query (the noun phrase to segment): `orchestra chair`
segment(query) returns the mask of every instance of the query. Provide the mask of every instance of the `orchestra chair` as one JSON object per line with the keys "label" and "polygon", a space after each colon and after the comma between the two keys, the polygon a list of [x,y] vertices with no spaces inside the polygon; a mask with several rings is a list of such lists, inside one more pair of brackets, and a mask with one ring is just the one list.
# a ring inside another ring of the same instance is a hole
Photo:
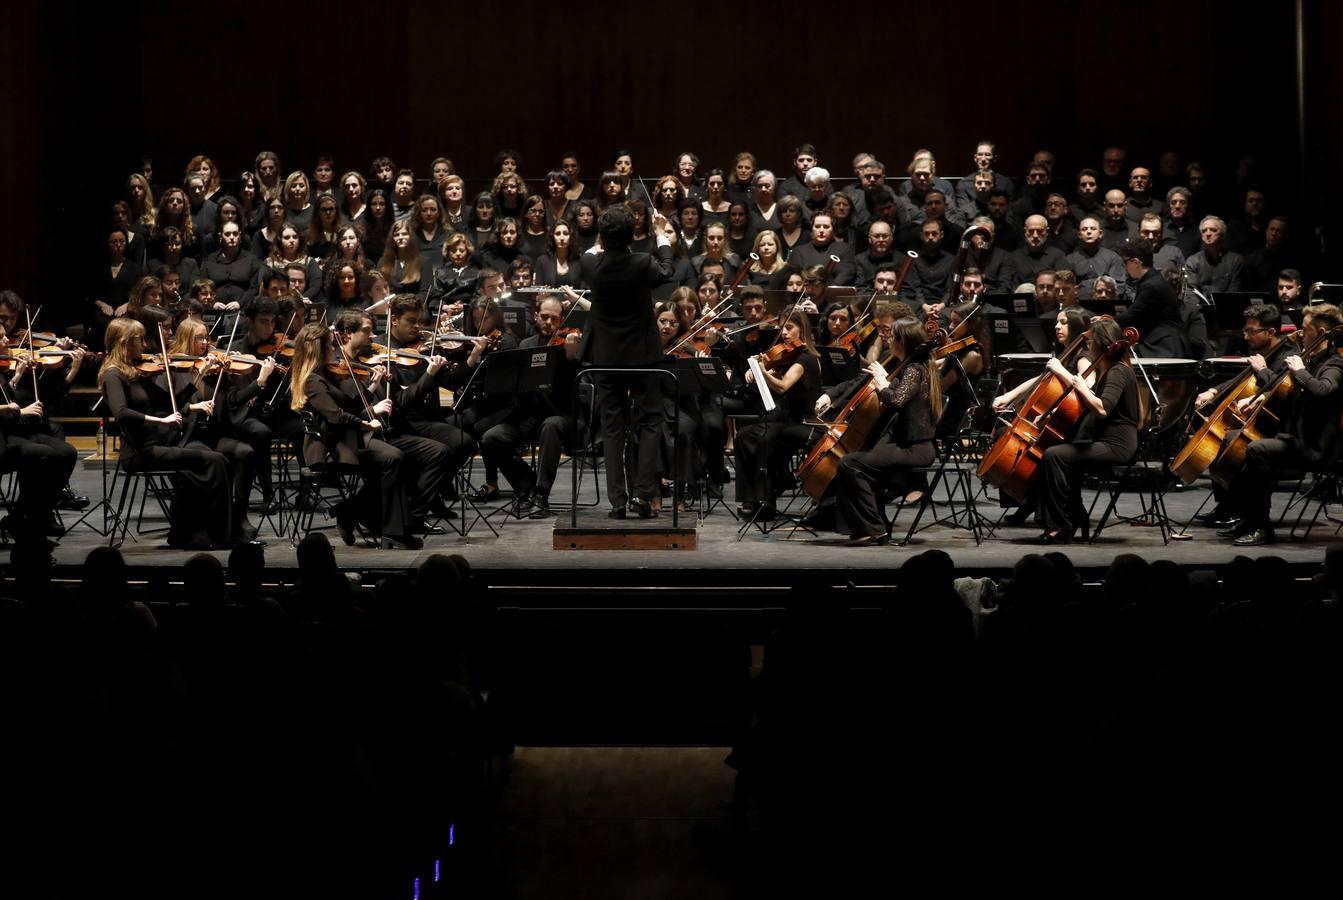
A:
{"label": "orchestra chair", "polygon": [[[334,528],[335,508],[340,504],[352,502],[362,487],[365,479],[362,467],[357,464],[337,462],[333,451],[328,448],[326,459],[308,466],[304,464],[301,456],[296,458],[298,477],[297,485],[292,494],[290,541],[295,547],[313,528],[316,514],[320,509],[330,521],[321,528]],[[300,411],[304,429],[303,442],[320,439],[315,412],[305,409]],[[361,529],[356,526],[362,537],[367,540]]]}
{"label": "orchestra chair", "polygon": [[[1329,465],[1304,471],[1296,481],[1287,503],[1275,524],[1281,527],[1295,509],[1297,514],[1289,531],[1289,537],[1296,541],[1306,541],[1322,516],[1328,522],[1336,525],[1335,534],[1343,530],[1343,518],[1330,514],[1329,507],[1343,508],[1343,461],[1336,461]],[[1309,518],[1304,531],[1297,534],[1308,513]]]}
{"label": "orchestra chair", "polygon": [[[1088,542],[1094,543],[1105,529],[1115,523],[1159,527],[1164,544],[1170,543],[1171,521],[1163,497],[1176,480],[1166,463],[1174,451],[1170,448],[1179,433],[1163,435],[1155,425],[1140,432],[1138,451],[1127,463],[1089,470],[1097,480],[1096,491],[1086,511],[1086,522],[1090,522],[1093,511],[1103,495],[1108,499],[1100,519],[1092,529]],[[1117,514],[1117,504],[1124,492],[1137,494],[1142,509],[1136,516],[1125,516]]]}
{"label": "orchestra chair", "polygon": [[[162,528],[144,529],[144,513],[148,497],[153,496],[165,523],[170,519],[169,506],[173,491],[174,470],[160,469],[144,465],[136,447],[128,441],[123,445],[129,449],[133,462],[132,466],[123,465],[123,455],[119,452],[123,443],[114,421],[105,420],[105,432],[114,436],[114,446],[117,451],[117,460],[105,501],[112,510],[109,532],[109,547],[120,548],[128,535],[136,541],[136,535],[167,534],[170,529],[166,523]],[[137,494],[140,501],[139,508],[135,515],[135,530],[131,533],[131,511],[135,509]],[[115,496],[119,497],[114,508],[110,499]],[[119,495],[117,489],[118,481],[120,485]]]}
{"label": "orchestra chair", "polygon": [[[977,436],[973,424],[980,408],[977,404],[966,410],[956,428],[948,434],[934,438],[936,461],[930,466],[914,467],[911,471],[923,474],[927,485],[917,501],[906,501],[906,493],[888,485],[879,486],[877,494],[879,508],[890,540],[900,515],[907,507],[915,507],[914,517],[899,546],[908,546],[917,532],[936,525],[970,531],[978,547],[985,538],[986,521],[976,506]],[[919,528],[925,514],[931,514],[932,521]],[[938,515],[939,501],[946,509],[946,514]],[[895,515],[887,517],[888,509],[894,503]],[[940,486],[943,492],[941,502],[937,493]]]}

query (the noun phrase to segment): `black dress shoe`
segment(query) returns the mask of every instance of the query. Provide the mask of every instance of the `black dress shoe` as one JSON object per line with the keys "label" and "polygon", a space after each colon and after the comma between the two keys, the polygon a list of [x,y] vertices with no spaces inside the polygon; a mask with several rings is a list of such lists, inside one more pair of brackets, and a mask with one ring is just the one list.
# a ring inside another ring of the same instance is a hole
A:
{"label": "black dress shoe", "polygon": [[883,533],[868,535],[853,535],[845,544],[850,547],[867,546],[878,546],[887,544],[890,540],[890,535]]}
{"label": "black dress shoe", "polygon": [[1213,506],[1213,509],[1194,517],[1194,521],[1207,525],[1225,525],[1230,523],[1235,517],[1220,506]]}
{"label": "black dress shoe", "polygon": [[1249,531],[1235,538],[1232,543],[1239,547],[1260,546],[1274,543],[1274,535],[1271,529],[1260,527]]}
{"label": "black dress shoe", "polygon": [[1069,544],[1072,542],[1072,533],[1060,530],[1043,532],[1036,540],[1037,544],[1046,545]]}
{"label": "black dress shoe", "polygon": [[1228,522],[1224,523],[1224,527],[1220,528],[1217,533],[1219,537],[1230,538],[1237,538],[1245,534],[1248,529],[1246,525],[1239,519],[1233,519]]}
{"label": "black dress shoe", "polygon": [[650,519],[658,516],[658,511],[653,508],[648,500],[640,499],[631,500],[630,508],[641,519]]}
{"label": "black dress shoe", "polygon": [[430,506],[430,510],[433,514],[442,519],[453,519],[457,518],[457,513],[451,506],[448,501],[441,497],[435,499]]}
{"label": "black dress shoe", "polygon": [[533,495],[531,509],[528,514],[528,518],[533,519],[539,519],[548,518],[554,515],[548,503],[548,499],[545,495],[539,494]]}
{"label": "black dress shoe", "polygon": [[355,516],[353,511],[345,506],[336,507],[335,514],[337,529],[345,546],[353,546],[355,542]]}
{"label": "black dress shoe", "polygon": [[1011,525],[1022,525],[1028,522],[1035,510],[1029,506],[1019,506],[1012,512],[1003,516],[1003,523]]}
{"label": "black dress shoe", "polygon": [[627,518],[628,516],[626,508],[622,506],[614,508],[608,512],[608,517],[614,519],[622,520]]}
{"label": "black dress shoe", "polygon": [[396,536],[384,535],[381,542],[382,549],[399,549],[418,550],[423,547],[423,541],[417,536],[410,534]]}
{"label": "black dress shoe", "polygon": [[476,503],[497,501],[501,499],[501,494],[497,487],[490,488],[484,488],[474,491],[470,494],[470,499]]}
{"label": "black dress shoe", "polygon": [[80,510],[89,506],[90,500],[88,497],[74,493],[67,484],[62,490],[56,504],[57,508],[67,510]]}

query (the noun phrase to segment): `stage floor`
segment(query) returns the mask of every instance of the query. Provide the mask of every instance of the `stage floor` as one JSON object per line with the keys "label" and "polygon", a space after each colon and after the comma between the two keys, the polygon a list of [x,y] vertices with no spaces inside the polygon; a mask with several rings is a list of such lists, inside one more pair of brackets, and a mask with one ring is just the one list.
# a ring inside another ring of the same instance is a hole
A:
{"label": "stage floor", "polygon": [[[341,566],[370,573],[411,568],[431,553],[462,554],[487,584],[510,591],[661,590],[672,584],[681,589],[734,586],[762,590],[788,589],[802,575],[836,584],[890,584],[890,572],[912,554],[931,547],[947,551],[962,571],[1001,574],[1026,553],[1059,549],[1068,554],[1080,569],[1093,572],[1106,567],[1118,552],[1137,553],[1150,560],[1168,559],[1186,566],[1222,566],[1238,555],[1278,555],[1304,570],[1322,563],[1325,547],[1337,540],[1336,525],[1321,518],[1307,543],[1291,541],[1282,527],[1278,543],[1263,548],[1236,548],[1209,528],[1190,527],[1191,539],[1163,545],[1158,529],[1121,523],[1109,526],[1096,543],[1043,548],[1030,544],[1039,527],[1004,527],[978,547],[968,531],[939,525],[922,530],[909,546],[846,547],[842,535],[824,532],[815,536],[786,526],[766,536],[752,530],[738,541],[739,522],[721,505],[699,523],[695,550],[553,550],[554,520],[492,518],[499,536],[479,522],[466,539],[452,533],[428,537],[420,551],[382,550],[366,546],[344,547],[333,529],[329,531]],[[162,533],[127,540],[121,550],[134,570],[180,565],[191,553],[166,549]],[[107,540],[81,526],[65,536],[55,554],[62,571],[79,565],[90,549]],[[1167,510],[1176,523],[1186,522],[1208,495],[1206,481],[1195,487],[1166,495]],[[280,574],[296,566],[293,546],[263,525],[268,567]],[[97,467],[80,467],[75,473],[76,490],[94,498],[102,496],[102,476]],[[1139,510],[1136,496],[1125,496],[1119,504],[1120,514],[1135,515]],[[146,527],[163,527],[162,517],[150,517],[152,502],[146,509]],[[1289,495],[1284,491],[1274,495],[1275,514],[1284,507]],[[984,503],[981,512],[996,519],[1000,511],[996,503]],[[912,510],[897,520],[897,534],[902,536]],[[682,525],[694,524],[694,514],[682,515]],[[555,494],[568,493],[563,479]],[[584,499],[594,499],[590,481]],[[670,515],[655,521],[670,525]],[[78,517],[66,512],[67,523]]]}

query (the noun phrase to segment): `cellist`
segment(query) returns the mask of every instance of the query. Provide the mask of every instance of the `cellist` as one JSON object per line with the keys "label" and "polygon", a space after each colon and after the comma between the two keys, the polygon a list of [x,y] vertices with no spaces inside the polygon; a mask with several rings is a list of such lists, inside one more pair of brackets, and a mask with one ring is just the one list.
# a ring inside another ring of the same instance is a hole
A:
{"label": "cellist", "polygon": [[933,442],[936,424],[942,413],[942,397],[937,368],[930,356],[918,357],[916,353],[930,341],[924,325],[911,316],[894,322],[892,348],[898,380],[894,384],[879,361],[866,365],[882,406],[893,413],[872,449],[847,453],[839,462],[835,497],[840,520],[850,534],[849,546],[884,543],[889,539],[879,506],[877,487],[891,485],[915,501],[923,485],[911,477],[910,469],[931,464],[936,457]]}
{"label": "cellist", "polygon": [[[1242,331],[1248,353],[1246,361],[1260,390],[1267,387],[1287,371],[1287,359],[1294,351],[1295,344],[1280,337],[1281,313],[1275,304],[1254,304],[1244,311],[1245,324]],[[1213,489],[1215,504],[1210,512],[1197,516],[1196,520],[1205,524],[1221,528],[1233,526],[1238,518],[1228,499],[1227,490],[1214,482]],[[1196,408],[1204,408],[1242,381],[1244,375],[1239,375],[1205,390],[1195,398]],[[1243,404],[1251,402],[1248,397]]]}
{"label": "cellist", "polygon": [[[1270,520],[1271,496],[1277,470],[1305,466],[1315,468],[1334,460],[1338,448],[1340,429],[1340,413],[1343,409],[1343,358],[1336,350],[1336,342],[1328,339],[1308,362],[1295,354],[1285,357],[1285,364],[1302,395],[1294,405],[1280,433],[1273,437],[1254,441],[1247,448],[1244,466],[1232,480],[1229,493],[1232,508],[1240,517],[1240,523],[1218,533],[1231,538],[1236,546],[1257,546],[1273,542],[1274,537]],[[1306,308],[1303,314],[1303,347],[1315,344],[1343,323],[1338,307],[1328,304],[1317,304]]]}
{"label": "cellist", "polygon": [[1083,512],[1081,500],[1081,477],[1084,468],[1125,463],[1133,457],[1138,448],[1138,429],[1141,415],[1136,374],[1128,361],[1129,350],[1120,326],[1111,319],[1099,319],[1087,333],[1087,350],[1095,375],[1094,390],[1086,376],[1071,373],[1056,357],[1047,362],[1048,369],[1071,387],[1080,399],[1085,413],[1073,438],[1068,442],[1049,447],[1043,454],[1042,471],[1035,493],[1040,518],[1046,529],[1038,541],[1048,544],[1069,542]]}

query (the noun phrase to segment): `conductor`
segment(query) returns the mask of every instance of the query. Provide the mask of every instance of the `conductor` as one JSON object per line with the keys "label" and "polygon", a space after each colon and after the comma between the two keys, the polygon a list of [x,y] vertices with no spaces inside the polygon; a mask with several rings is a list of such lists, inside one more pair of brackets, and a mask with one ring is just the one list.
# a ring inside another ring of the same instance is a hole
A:
{"label": "conductor", "polygon": [[[670,244],[663,232],[661,216],[653,229],[657,237],[656,255],[629,252],[634,233],[634,214],[622,203],[604,210],[598,220],[599,244],[588,250],[581,259],[582,278],[590,287],[591,305],[581,360],[600,368],[655,368],[661,360],[661,349],[653,311],[652,288],[671,279],[674,270]],[[662,386],[654,376],[610,373],[594,377],[606,465],[606,487],[612,518],[626,518],[627,508],[643,519],[657,515],[650,504],[658,488],[658,465],[661,446]],[[632,474],[625,471],[626,441],[632,439],[637,443],[637,459]]]}

